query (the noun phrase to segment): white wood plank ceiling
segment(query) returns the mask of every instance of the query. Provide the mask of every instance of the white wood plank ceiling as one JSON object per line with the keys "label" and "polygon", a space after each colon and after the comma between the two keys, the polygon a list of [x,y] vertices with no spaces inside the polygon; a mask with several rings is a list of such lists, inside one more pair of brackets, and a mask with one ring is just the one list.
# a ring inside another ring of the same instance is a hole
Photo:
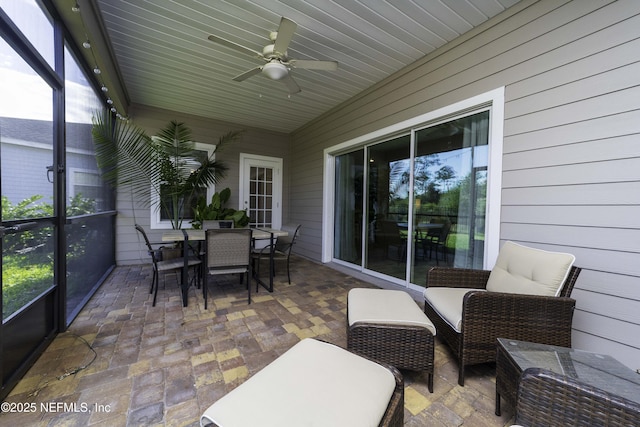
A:
{"label": "white wood plank ceiling", "polygon": [[[517,0],[248,0],[239,1],[204,0],[96,0],[131,103],[177,111],[254,127],[289,133],[376,83],[515,4]],[[290,73],[302,90],[292,96],[283,83],[258,74],[242,82],[231,80],[236,76],[265,62],[206,39],[211,34],[260,52],[269,42],[269,32],[277,30],[282,15],[299,24],[288,47],[288,58],[330,60],[340,63],[337,71],[294,69]]]}

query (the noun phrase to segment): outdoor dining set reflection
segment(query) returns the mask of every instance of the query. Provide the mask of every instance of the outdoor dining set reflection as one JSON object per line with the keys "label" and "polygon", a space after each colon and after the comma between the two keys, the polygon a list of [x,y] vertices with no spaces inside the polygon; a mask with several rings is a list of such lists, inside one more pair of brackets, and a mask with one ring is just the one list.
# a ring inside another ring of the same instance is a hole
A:
{"label": "outdoor dining set reflection", "polygon": [[260,285],[269,292],[274,292],[275,263],[281,261],[286,264],[286,272],[290,284],[289,264],[292,247],[295,243],[300,227],[299,225],[285,225],[279,229],[269,228],[233,228],[233,221],[205,221],[202,229],[189,229],[167,230],[162,233],[162,242],[152,244],[143,228],[136,223],[135,228],[143,238],[153,265],[153,274],[149,291],[153,296],[153,306],[156,305],[161,274],[165,282],[164,292],[172,292],[165,277],[170,273],[174,275],[179,286],[183,307],[188,306],[188,293],[191,286],[202,290],[205,310],[208,304],[208,294],[211,290],[217,276],[238,275],[240,284],[244,284],[247,292],[247,303],[251,304],[252,281],[255,281],[257,293]]}

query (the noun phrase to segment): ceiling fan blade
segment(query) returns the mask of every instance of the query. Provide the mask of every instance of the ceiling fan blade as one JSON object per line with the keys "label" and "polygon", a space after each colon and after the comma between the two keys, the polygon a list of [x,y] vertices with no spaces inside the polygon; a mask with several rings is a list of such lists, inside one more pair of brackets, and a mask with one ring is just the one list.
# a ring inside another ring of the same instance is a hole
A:
{"label": "ceiling fan blade", "polygon": [[286,85],[288,89],[290,94],[294,94],[300,92],[301,90],[297,83],[295,81],[291,76],[289,73],[288,75],[281,79],[280,81],[282,81]]}
{"label": "ceiling fan blade", "polygon": [[230,41],[213,35],[209,35],[208,38],[209,40],[222,45],[243,53],[260,58],[263,58],[263,55],[259,52]]}
{"label": "ceiling fan blade", "polygon": [[283,55],[287,50],[297,26],[295,22],[287,18],[283,17],[282,18],[277,32],[277,36],[274,45],[274,51]]}
{"label": "ceiling fan blade", "polygon": [[259,74],[262,70],[262,66],[252,69],[247,71],[233,78],[234,81],[242,81],[254,75]]}
{"label": "ceiling fan blade", "polygon": [[334,71],[338,69],[338,62],[334,61],[305,60],[290,59],[289,62],[291,66],[295,68],[306,69],[319,70]]}

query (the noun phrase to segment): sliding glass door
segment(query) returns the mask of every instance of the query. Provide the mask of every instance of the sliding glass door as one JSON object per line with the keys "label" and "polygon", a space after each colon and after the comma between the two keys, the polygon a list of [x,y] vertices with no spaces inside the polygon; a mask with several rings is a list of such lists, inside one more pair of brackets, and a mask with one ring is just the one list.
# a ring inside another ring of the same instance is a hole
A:
{"label": "sliding glass door", "polygon": [[334,259],[357,265],[364,271],[383,276],[393,281],[424,286],[427,269],[437,265],[482,269],[484,256],[484,229],[487,201],[488,148],[489,136],[489,111],[485,110],[469,115],[407,130],[406,134],[383,140],[335,157]]}
{"label": "sliding glass door", "polygon": [[364,171],[364,150],[360,149],[353,152],[337,156],[335,160],[336,175],[335,180],[334,229],[335,239],[334,237],[333,258],[339,260],[358,265],[362,264],[362,231],[364,199],[363,195]]}
{"label": "sliding glass door", "polygon": [[363,268],[404,280],[406,274],[408,230],[408,205],[410,186],[411,161],[410,156],[410,136],[406,135],[368,147],[367,182],[367,218],[366,229],[368,238],[365,245],[367,257]]}

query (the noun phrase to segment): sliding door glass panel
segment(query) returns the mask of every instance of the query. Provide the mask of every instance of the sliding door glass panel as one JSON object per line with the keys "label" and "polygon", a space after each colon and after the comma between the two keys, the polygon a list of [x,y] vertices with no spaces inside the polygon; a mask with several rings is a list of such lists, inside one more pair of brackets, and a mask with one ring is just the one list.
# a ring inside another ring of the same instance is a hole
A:
{"label": "sliding door glass panel", "polygon": [[426,272],[431,266],[438,265],[471,268],[481,268],[483,259],[487,172],[489,111],[476,114],[419,130],[415,132],[414,190],[414,211],[413,224],[414,246],[410,281],[423,287]]}
{"label": "sliding door glass panel", "polygon": [[364,149],[335,157],[335,180],[334,239],[333,258],[358,265],[362,265],[362,230],[364,201],[363,197],[364,173]]}
{"label": "sliding door glass panel", "polygon": [[367,235],[365,268],[377,272],[404,280],[406,276],[407,249],[410,178],[411,172],[410,149],[410,136],[406,135],[398,138],[374,145],[368,148],[367,203],[366,234]]}

